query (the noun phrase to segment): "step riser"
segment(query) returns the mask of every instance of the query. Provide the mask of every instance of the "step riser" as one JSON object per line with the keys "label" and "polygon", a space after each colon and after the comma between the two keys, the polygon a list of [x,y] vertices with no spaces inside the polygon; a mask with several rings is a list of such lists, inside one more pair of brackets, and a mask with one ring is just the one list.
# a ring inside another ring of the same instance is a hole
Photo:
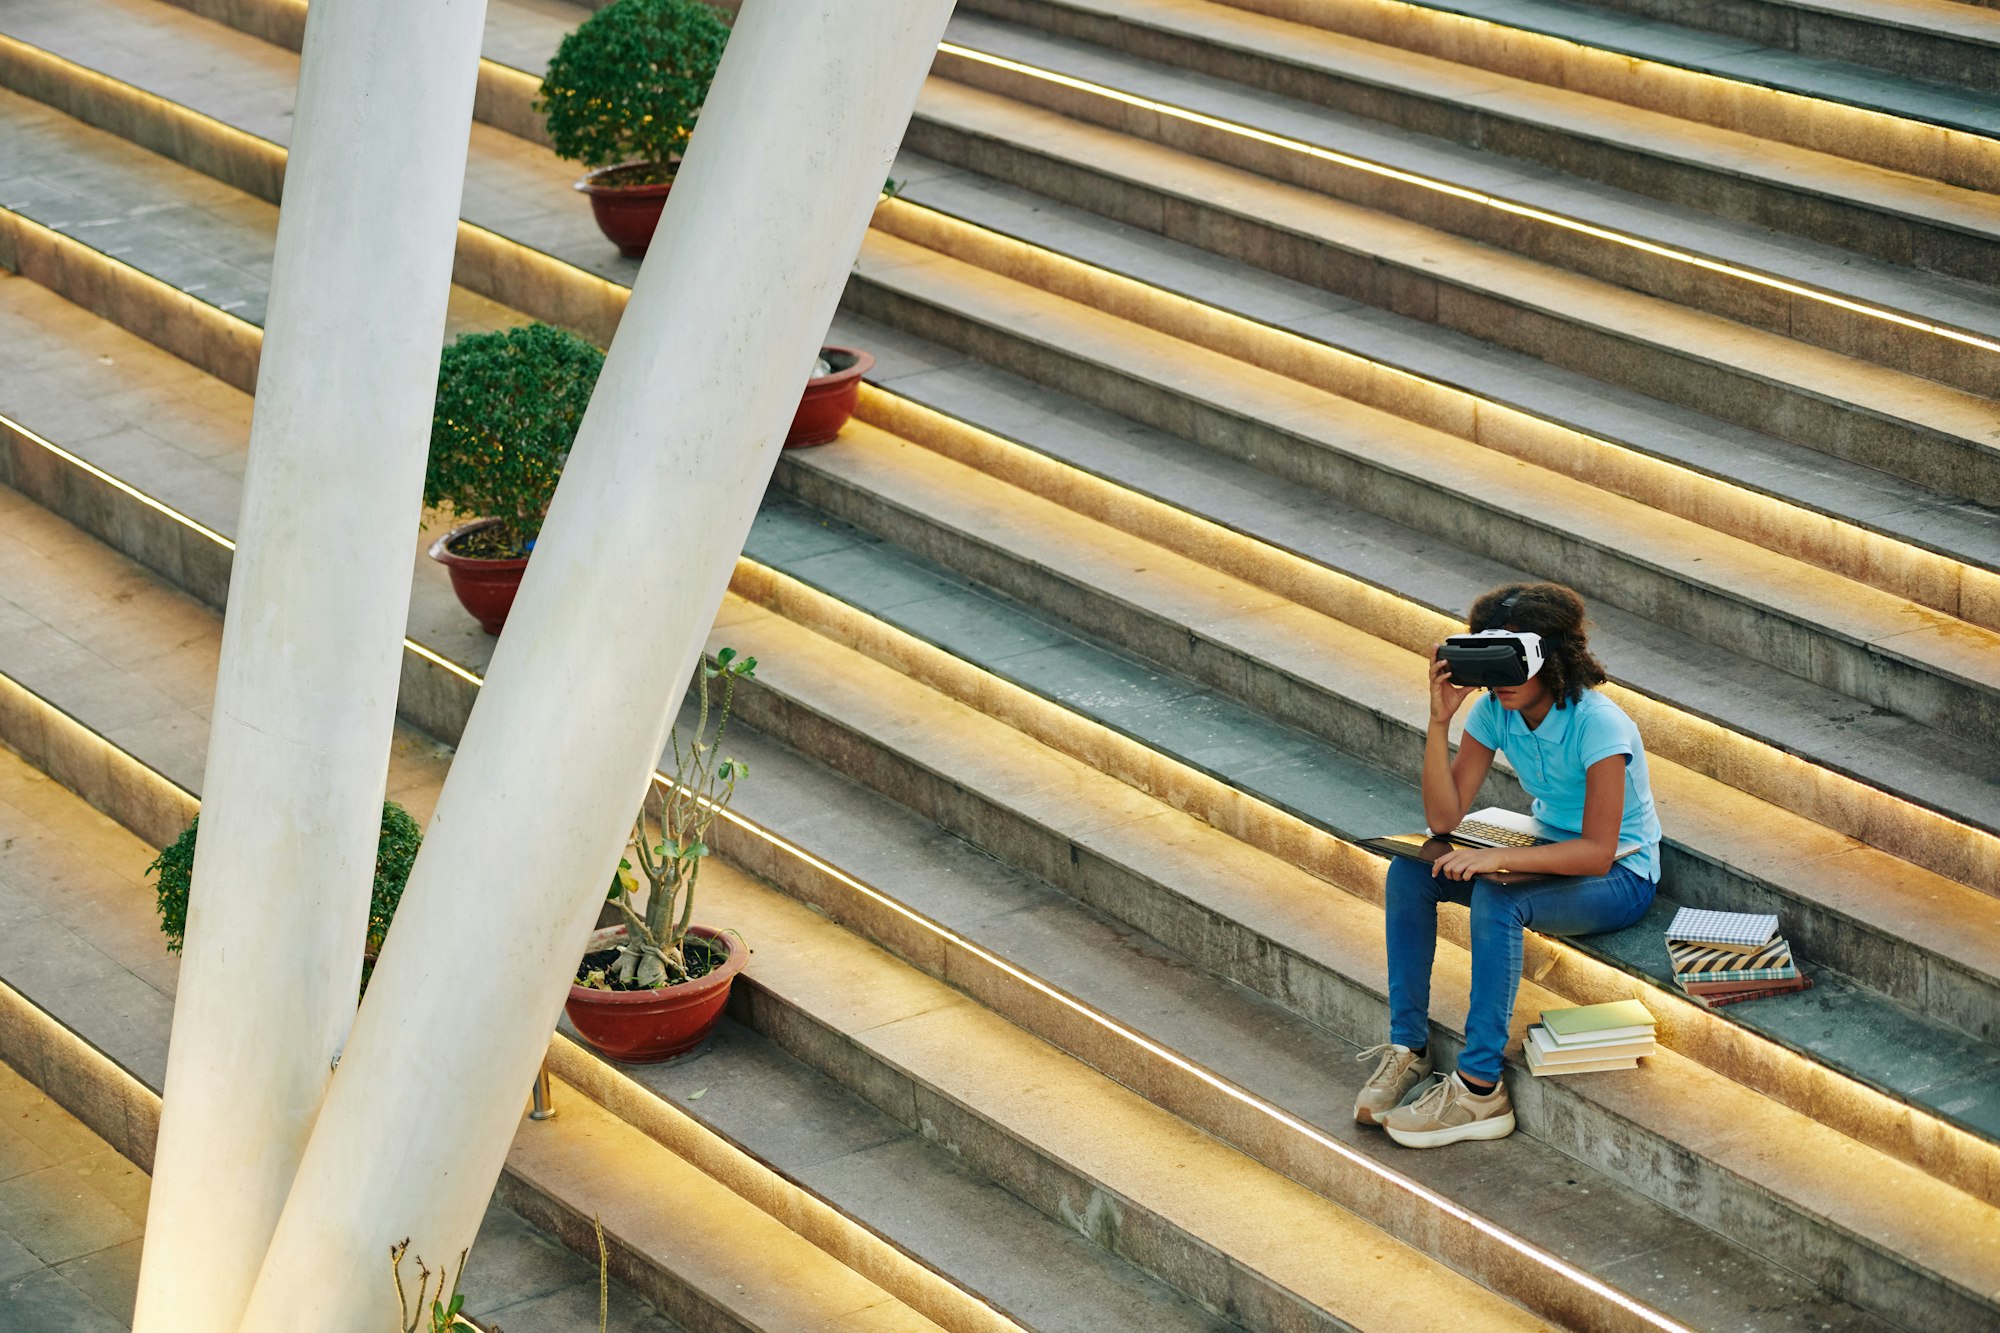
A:
{"label": "step riser", "polygon": [[[548,147],[549,141],[542,117],[532,111],[531,103],[539,88],[539,80],[532,75],[483,59],[480,64],[473,114],[475,120]],[[301,50],[306,12],[304,0],[163,0],[172,5],[290,51]]]}
{"label": "step riser", "polygon": [[[31,46],[0,36],[0,84],[271,204],[279,201],[287,154],[286,148],[240,131],[131,86],[78,67]],[[627,289],[469,223],[460,222],[453,280],[463,287],[537,318],[571,329],[603,345],[610,341],[629,294]],[[248,391],[254,387],[254,364],[211,367],[186,350],[127,323],[140,334]],[[483,62],[480,97],[489,100],[489,88],[527,77]],[[535,84],[505,94],[508,105],[524,105]],[[160,325],[163,337],[176,339],[175,322]],[[0,212],[0,224],[14,217]]]}
{"label": "step riser", "polygon": [[[739,714],[745,722],[907,805],[950,831],[1179,951],[1200,965],[1249,987],[1352,1042],[1377,1041],[1387,1016],[1385,1000],[1307,958],[1202,909],[1046,830],[1034,829],[935,774],[897,767],[897,757],[870,749],[869,743],[758,688],[738,695]],[[1683,1147],[1642,1131],[1577,1095],[1562,1080],[1515,1080],[1520,1128],[1700,1223],[1803,1274],[1845,1299],[1889,1316],[1924,1307],[1952,1327],[1983,1328],[1994,1311],[1968,1293],[1941,1292],[1935,1276],[1911,1271],[1898,1257],[1867,1248]],[[871,1062],[857,1069],[857,1050],[842,1038],[831,1052],[825,1040],[801,1041],[758,1011],[744,1020],[895,1115],[907,1117],[907,1090]],[[1002,1163],[974,1159],[980,1169],[1014,1185]]]}
{"label": "step riser", "polygon": [[[935,523],[802,461],[785,461],[776,476],[779,486],[811,504],[1034,606],[1082,625],[1177,674],[1193,678],[1245,701],[1260,712],[1322,738],[1391,773],[1411,773],[1421,766],[1423,733],[1410,719],[1389,715],[1274,668],[1265,660],[1204,636],[1021,557]],[[2000,979],[1966,972],[1916,950],[1900,938],[1868,928],[1773,884],[1668,843],[1662,846],[1666,879],[1688,901],[1727,901],[1745,910],[1777,910],[1800,952],[1933,1013],[1962,1013],[1967,1030],[1983,1035],[2000,1030]],[[1513,775],[1497,771],[1489,777],[1489,795],[1503,804],[1524,807],[1528,800]],[[1139,773],[1124,778],[1153,790]],[[1175,793],[1170,802],[1187,809],[1187,799]]]}
{"label": "step riser", "polygon": [[0,266],[29,279],[246,393],[254,390],[262,330],[127,266],[110,260],[79,242],[0,207]]}
{"label": "step riser", "polygon": [[843,308],[962,351],[981,360],[1398,522],[1601,599],[1875,705],[1929,723],[2000,735],[2000,694],[1968,682],[1947,679],[1722,594],[1698,588],[1606,547],[1588,546],[1567,533],[1529,523],[1516,515],[1444,494],[1416,479],[1391,472],[1358,454],[1339,454],[1286,431],[1221,409],[1168,385],[1144,380],[916,299],[860,272],[849,281]]}
{"label": "step riser", "polygon": [[0,35],[0,86],[44,103],[85,124],[89,124],[272,204],[281,196],[286,153],[282,148],[152,94],[73,63],[25,43]]}
{"label": "step riser", "polygon": [[[1410,9],[1390,0],[1365,0],[1333,7],[1304,5],[1295,0],[1225,0],[1232,7],[1467,64],[1541,84],[1616,101],[1674,116],[1976,189],[1990,189],[2000,182],[2000,145],[1981,136],[1842,103],[1791,93],[1665,64],[1636,61],[1626,55],[1475,18]],[[1921,76],[1976,86],[1975,79],[1990,80],[1995,51],[1958,42],[1929,41],[1923,47],[1938,63]],[[1877,39],[1896,36],[1894,29],[1868,29]],[[993,0],[976,0],[974,7],[986,11]]]}
{"label": "step riser", "polygon": [[[1871,65],[1897,73],[1975,88],[2000,89],[2000,71],[1991,48],[1976,43],[1956,41],[1945,35],[1864,22],[1838,14],[1761,0],[1736,0],[1728,5],[1690,3],[1686,0],[1592,0],[1593,6],[1751,39],[1759,44],[1835,60]],[[1268,4],[1282,5],[1286,0],[1228,0],[1239,7],[1262,9]],[[1994,0],[1964,0],[1971,5],[1993,5]]]}
{"label": "step riser", "polygon": [[[648,1301],[685,1328],[734,1333],[764,1333],[762,1325],[727,1307],[667,1270],[648,1263],[640,1251],[607,1231],[604,1244],[610,1273],[615,1280]],[[595,1219],[570,1202],[529,1185],[510,1171],[503,1173],[496,1192],[501,1202],[541,1231],[558,1239],[566,1248],[595,1262],[598,1257]]]}
{"label": "step riser", "polygon": [[[1701,359],[1570,319],[1564,312],[1513,305],[1452,281],[1451,274],[1385,257],[1341,251],[1321,237],[1304,235],[1208,201],[1184,198],[1039,154],[1028,146],[968,133],[925,117],[920,110],[905,138],[906,147],[922,154],[1411,319],[1431,323],[1671,402],[1979,502],[2000,505],[2000,485],[1987,448],[1946,433],[1873,414],[1843,402],[1795,390],[1724,361]],[[1826,316],[1813,309],[1792,330],[1800,336],[1824,321]],[[1991,393],[1991,371],[1977,374]]]}
{"label": "step riser", "polygon": [[1446,383],[1414,375],[1341,345],[1302,337],[1105,270],[926,207],[896,200],[877,208],[874,230],[960,261],[1552,470],[1988,628],[2000,629],[2000,573],[1861,528],[1838,515],[1811,510],[1647,454],[1643,444],[1598,439],[1589,432]]}
{"label": "step riser", "polygon": [[[1401,89],[1379,86],[1301,65],[1281,65],[1257,55],[1229,51],[1157,30],[1138,29],[1028,0],[990,0],[1016,21],[1151,61],[1186,68],[1271,93],[1507,156],[1553,166],[1573,175],[1894,262],[1981,282],[2000,269],[2000,243],[1918,218],[1888,214],[1849,200],[1818,195],[1566,132],[1557,127],[1455,106]],[[1182,130],[1108,107],[1099,99],[942,53],[934,71],[944,76],[1088,119],[1110,116],[1128,133],[1181,135]]]}

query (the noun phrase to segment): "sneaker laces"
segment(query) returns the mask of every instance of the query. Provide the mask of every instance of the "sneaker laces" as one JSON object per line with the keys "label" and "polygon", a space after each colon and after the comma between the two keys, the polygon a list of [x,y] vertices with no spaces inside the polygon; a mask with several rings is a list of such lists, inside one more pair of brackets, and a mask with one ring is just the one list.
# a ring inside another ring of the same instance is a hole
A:
{"label": "sneaker laces", "polygon": [[1421,1116],[1440,1115],[1458,1095],[1458,1085],[1451,1075],[1440,1076],[1438,1082],[1428,1089],[1409,1105],[1413,1113]]}
{"label": "sneaker laces", "polygon": [[1388,1073],[1397,1054],[1408,1055],[1413,1063],[1416,1059],[1415,1053],[1399,1047],[1394,1043],[1381,1043],[1361,1051],[1354,1057],[1357,1062],[1365,1063],[1371,1060],[1380,1061],[1367,1081],[1367,1085],[1373,1085]]}

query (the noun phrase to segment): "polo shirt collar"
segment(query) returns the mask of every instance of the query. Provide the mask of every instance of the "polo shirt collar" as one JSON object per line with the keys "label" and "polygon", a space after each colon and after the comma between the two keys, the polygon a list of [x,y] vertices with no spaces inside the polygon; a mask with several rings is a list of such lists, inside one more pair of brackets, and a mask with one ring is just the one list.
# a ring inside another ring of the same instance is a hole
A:
{"label": "polo shirt collar", "polygon": [[1527,734],[1547,744],[1558,745],[1564,742],[1577,708],[1577,703],[1552,706],[1538,727],[1529,728],[1523,718],[1516,714],[1521,730]]}

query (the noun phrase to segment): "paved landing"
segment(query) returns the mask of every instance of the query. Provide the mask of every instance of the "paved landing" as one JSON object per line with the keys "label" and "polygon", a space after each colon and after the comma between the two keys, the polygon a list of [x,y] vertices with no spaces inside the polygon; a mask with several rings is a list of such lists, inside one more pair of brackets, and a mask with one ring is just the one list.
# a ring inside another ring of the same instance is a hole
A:
{"label": "paved landing", "polygon": [[130,1327],[149,1182],[146,1175],[5,1064],[0,1062],[0,1327],[11,1333],[96,1333]]}

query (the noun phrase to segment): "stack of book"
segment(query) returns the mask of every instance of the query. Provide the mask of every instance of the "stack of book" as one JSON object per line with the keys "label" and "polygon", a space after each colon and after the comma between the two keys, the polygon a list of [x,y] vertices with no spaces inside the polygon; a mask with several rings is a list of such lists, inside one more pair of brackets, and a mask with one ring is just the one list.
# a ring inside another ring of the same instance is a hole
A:
{"label": "stack of book", "polygon": [[1624,1000],[1579,1007],[1542,1011],[1540,1024],[1529,1027],[1523,1051],[1531,1073],[1539,1077],[1635,1068],[1639,1059],[1655,1052],[1654,1018],[1638,1000]]}
{"label": "stack of book", "polygon": [[1681,907],[1665,933],[1676,984],[1693,999],[1711,1008],[1806,989],[1813,983],[1797,969],[1788,942],[1779,934],[1776,914],[1736,913]]}

